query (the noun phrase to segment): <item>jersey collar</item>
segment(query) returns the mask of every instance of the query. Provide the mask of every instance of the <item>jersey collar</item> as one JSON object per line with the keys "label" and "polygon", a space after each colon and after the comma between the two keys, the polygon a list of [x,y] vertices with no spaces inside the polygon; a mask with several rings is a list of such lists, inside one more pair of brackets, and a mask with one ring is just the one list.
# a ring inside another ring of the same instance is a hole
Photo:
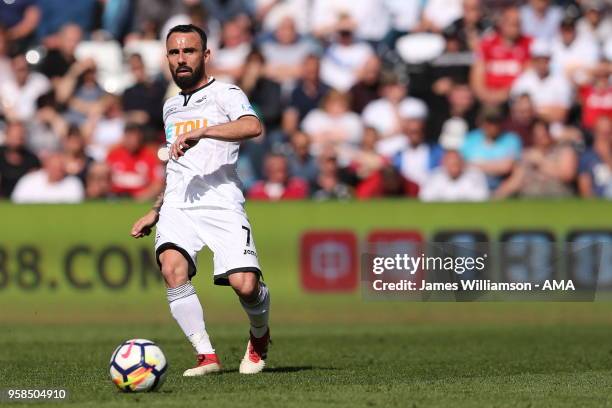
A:
{"label": "jersey collar", "polygon": [[208,82],[202,86],[191,91],[187,92],[180,91],[182,92],[178,93],[184,97],[184,101],[183,106],[187,106],[188,103],[191,97],[196,93],[202,90],[212,84],[215,80],[215,78],[211,76]]}
{"label": "jersey collar", "polygon": [[215,78],[211,76],[208,82],[200,87],[188,92],[181,91],[180,94],[184,96],[192,95],[197,92],[207,87],[212,84],[215,80]]}

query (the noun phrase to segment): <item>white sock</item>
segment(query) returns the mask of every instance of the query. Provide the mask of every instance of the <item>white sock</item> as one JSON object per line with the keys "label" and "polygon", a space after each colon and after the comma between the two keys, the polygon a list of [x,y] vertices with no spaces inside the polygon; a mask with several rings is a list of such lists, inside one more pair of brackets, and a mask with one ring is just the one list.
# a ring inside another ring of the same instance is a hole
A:
{"label": "white sock", "polygon": [[175,288],[167,288],[167,297],[170,307],[171,313],[195,349],[198,354],[214,354],[214,349],[211,344],[209,337],[206,331],[205,326],[203,310],[194,288],[190,281]]}
{"label": "white sock", "polygon": [[250,320],[250,330],[254,337],[259,338],[264,336],[268,330],[270,302],[270,296],[268,288],[263,282],[259,282],[259,291],[256,300],[251,303],[247,303],[240,298],[241,303]]}

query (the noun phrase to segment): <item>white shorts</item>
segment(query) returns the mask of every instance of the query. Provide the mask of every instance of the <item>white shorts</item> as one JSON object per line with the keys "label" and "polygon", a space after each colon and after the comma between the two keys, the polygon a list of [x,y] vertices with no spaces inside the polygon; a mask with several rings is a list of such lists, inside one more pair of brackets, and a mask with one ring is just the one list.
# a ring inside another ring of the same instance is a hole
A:
{"label": "white shorts", "polygon": [[256,249],[250,224],[246,215],[243,211],[217,208],[177,208],[162,206],[159,216],[155,239],[155,248],[158,265],[160,265],[159,257],[161,253],[167,249],[175,249],[184,255],[189,265],[189,279],[196,275],[197,253],[207,245],[214,254],[214,283],[218,285],[229,285],[228,275],[238,272],[254,272],[261,278],[261,272],[257,257]]}

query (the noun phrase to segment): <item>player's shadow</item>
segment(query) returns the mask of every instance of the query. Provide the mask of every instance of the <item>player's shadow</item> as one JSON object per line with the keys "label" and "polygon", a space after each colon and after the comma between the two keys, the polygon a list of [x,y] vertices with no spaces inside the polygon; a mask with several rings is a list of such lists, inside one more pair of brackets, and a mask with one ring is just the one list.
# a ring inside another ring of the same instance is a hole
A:
{"label": "player's shadow", "polygon": [[187,202],[193,203],[199,200],[205,192],[209,190],[210,186],[206,182],[204,177],[199,175],[193,177],[190,181],[185,191],[185,195],[184,199],[186,203]]}
{"label": "player's shadow", "polygon": [[273,373],[286,373],[306,371],[319,370],[335,370],[334,368],[328,367],[301,366],[289,366],[285,367],[273,367],[265,369],[264,372]]}
{"label": "player's shadow", "polygon": [[[319,370],[336,370],[336,368],[328,367],[303,366],[302,366],[288,366],[284,367],[274,367],[266,368],[261,374],[272,373],[289,373],[306,371]],[[223,370],[222,373],[234,373],[239,371],[236,369],[232,369],[228,370]]]}
{"label": "player's shadow", "polygon": [[219,185],[230,182],[236,183],[240,189],[241,187],[241,182],[237,175],[235,170],[231,164],[225,164],[209,171],[209,173],[202,175],[196,175],[191,178],[185,190],[184,201],[191,203],[199,202],[202,196],[207,193],[208,190],[217,188]]}

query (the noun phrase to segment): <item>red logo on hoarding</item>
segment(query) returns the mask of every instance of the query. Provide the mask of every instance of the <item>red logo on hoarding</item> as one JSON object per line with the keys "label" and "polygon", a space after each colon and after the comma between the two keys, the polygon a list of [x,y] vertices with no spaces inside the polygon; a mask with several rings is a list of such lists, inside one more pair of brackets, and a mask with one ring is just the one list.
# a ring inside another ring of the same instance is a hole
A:
{"label": "red logo on hoarding", "polygon": [[300,249],[301,279],[303,288],[309,291],[351,291],[357,287],[358,277],[357,238],[353,232],[347,231],[310,231],[302,234]]}

